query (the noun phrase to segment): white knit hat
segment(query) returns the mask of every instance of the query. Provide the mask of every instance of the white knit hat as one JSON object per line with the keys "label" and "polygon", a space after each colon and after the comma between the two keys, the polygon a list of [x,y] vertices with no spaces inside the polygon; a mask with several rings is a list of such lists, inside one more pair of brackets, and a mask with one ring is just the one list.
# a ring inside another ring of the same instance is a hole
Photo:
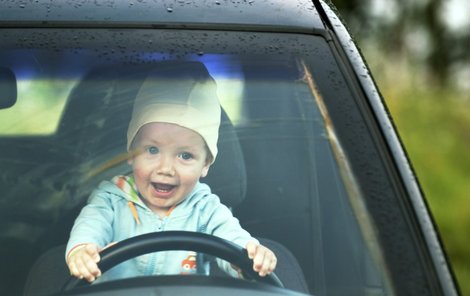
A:
{"label": "white knit hat", "polygon": [[127,149],[129,150],[133,140],[140,128],[147,123],[157,122],[172,123],[192,130],[201,135],[208,147],[212,156],[212,163],[215,159],[217,154],[217,144],[220,122],[221,110],[216,91],[216,83],[202,63],[196,62],[163,62],[147,76],[136,96],[132,117],[127,131]]}

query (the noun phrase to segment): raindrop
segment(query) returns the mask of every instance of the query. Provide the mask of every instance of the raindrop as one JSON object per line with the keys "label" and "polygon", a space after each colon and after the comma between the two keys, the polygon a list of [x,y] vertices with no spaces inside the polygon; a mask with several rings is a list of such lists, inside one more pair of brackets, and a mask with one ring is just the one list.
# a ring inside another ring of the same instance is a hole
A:
{"label": "raindrop", "polygon": [[169,7],[167,8],[167,12],[172,13],[173,12],[173,8]]}
{"label": "raindrop", "polygon": [[221,3],[218,1],[215,2],[216,5],[220,5]]}
{"label": "raindrop", "polygon": [[25,4],[20,4],[19,7],[21,8],[25,8]]}

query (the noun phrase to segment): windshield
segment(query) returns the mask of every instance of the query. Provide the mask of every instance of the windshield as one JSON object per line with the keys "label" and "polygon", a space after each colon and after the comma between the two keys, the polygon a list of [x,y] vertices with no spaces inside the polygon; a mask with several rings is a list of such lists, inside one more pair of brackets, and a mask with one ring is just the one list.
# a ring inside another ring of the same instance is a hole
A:
{"label": "windshield", "polygon": [[[335,123],[325,103],[336,99],[324,80],[328,80],[346,96],[352,96],[327,43],[322,37],[282,34],[236,32],[149,30],[66,30],[2,29],[2,43],[0,47],[0,67],[10,68],[15,74],[17,82],[17,104],[0,112],[0,180],[3,190],[0,200],[0,255],[2,259],[2,294],[17,294],[22,291],[29,271],[38,256],[54,246],[66,244],[74,221],[90,194],[101,181],[132,173],[126,150],[126,134],[135,98],[146,76],[165,61],[197,61],[203,63],[217,84],[217,92],[223,112],[219,138],[220,154],[202,182],[207,183],[253,236],[273,240],[285,246],[299,263],[310,293],[317,295],[389,295],[386,268],[376,242],[376,234],[363,205],[361,190],[356,183],[347,156],[335,131]],[[237,151],[236,156],[230,154],[233,149]]]}

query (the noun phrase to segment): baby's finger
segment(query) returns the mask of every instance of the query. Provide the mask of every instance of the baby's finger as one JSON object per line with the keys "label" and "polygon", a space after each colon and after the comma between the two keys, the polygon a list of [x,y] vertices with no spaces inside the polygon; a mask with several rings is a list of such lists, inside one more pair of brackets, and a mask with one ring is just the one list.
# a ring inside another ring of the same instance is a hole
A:
{"label": "baby's finger", "polygon": [[88,281],[90,282],[94,281],[97,277],[101,275],[101,273],[97,265],[92,257],[85,251],[78,255],[75,261],[76,266],[78,270],[78,277],[80,278],[84,278]]}
{"label": "baby's finger", "polygon": [[101,274],[100,270],[95,262],[95,261],[92,260],[92,258],[89,258],[91,259],[85,262],[86,266],[86,267],[88,271],[94,278],[90,280],[92,281],[96,278],[100,276]]}
{"label": "baby's finger", "polygon": [[75,262],[69,262],[69,265],[68,265],[70,273],[72,276],[79,277],[80,275],[80,274],[76,265]]}
{"label": "baby's finger", "polygon": [[253,259],[253,267],[254,271],[258,272],[262,269],[265,259],[266,253],[265,249],[260,246],[257,247],[256,253]]}
{"label": "baby's finger", "polygon": [[83,279],[83,278],[90,282],[94,280],[94,276],[92,275],[88,269],[86,261],[82,260],[77,260],[76,262],[76,266],[78,270],[78,275],[76,275],[78,278]]}
{"label": "baby's finger", "polygon": [[275,256],[271,251],[267,250],[266,250],[263,263],[259,271],[259,275],[262,276],[266,276],[266,275],[271,273],[274,270],[276,263],[277,260]]}
{"label": "baby's finger", "polygon": [[92,260],[96,263],[100,261],[99,250],[98,246],[91,244],[90,244],[85,247],[84,248],[86,253],[91,259]]}
{"label": "baby's finger", "polygon": [[258,244],[254,242],[251,241],[247,243],[246,246],[247,253],[249,258],[252,259],[255,257],[257,250]]}

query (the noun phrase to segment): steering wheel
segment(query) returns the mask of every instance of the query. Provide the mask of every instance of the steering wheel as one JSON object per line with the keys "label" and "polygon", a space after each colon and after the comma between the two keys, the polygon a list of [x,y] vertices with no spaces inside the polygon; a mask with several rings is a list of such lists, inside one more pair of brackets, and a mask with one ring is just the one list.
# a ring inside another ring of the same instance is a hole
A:
{"label": "steering wheel", "polygon": [[[157,232],[136,236],[119,242],[105,249],[100,253],[101,259],[98,266],[102,273],[103,273],[120,263],[132,258],[145,254],[159,251],[180,250],[185,250],[199,252],[214,256],[229,262],[237,266],[242,271],[244,278],[266,283],[279,287],[283,287],[282,283],[274,273],[272,273],[264,277],[259,276],[252,268],[253,262],[248,256],[246,250],[235,244],[222,238],[201,233],[185,231],[166,231],[164,232]],[[84,280],[73,277],[63,286],[63,292],[72,289],[89,283]]]}

